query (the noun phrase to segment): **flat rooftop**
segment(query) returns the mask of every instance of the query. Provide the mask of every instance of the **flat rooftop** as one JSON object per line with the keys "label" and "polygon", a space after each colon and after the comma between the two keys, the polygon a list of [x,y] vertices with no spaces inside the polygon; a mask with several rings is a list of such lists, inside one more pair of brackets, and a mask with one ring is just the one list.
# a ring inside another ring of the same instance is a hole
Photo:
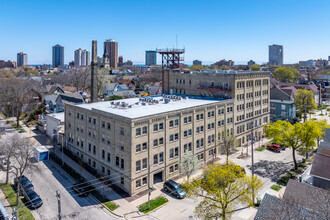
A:
{"label": "flat rooftop", "polygon": [[210,97],[186,96],[174,95],[167,95],[163,96],[152,96],[136,98],[124,99],[118,100],[76,105],[78,107],[90,110],[94,110],[93,109],[106,112],[124,117],[131,119],[160,114],[175,111],[181,110],[222,102],[229,99],[218,98]]}

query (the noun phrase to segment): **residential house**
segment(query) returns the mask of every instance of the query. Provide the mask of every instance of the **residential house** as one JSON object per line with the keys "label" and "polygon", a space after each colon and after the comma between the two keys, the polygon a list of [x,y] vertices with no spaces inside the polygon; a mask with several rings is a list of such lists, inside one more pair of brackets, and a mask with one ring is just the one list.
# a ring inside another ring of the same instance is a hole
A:
{"label": "residential house", "polygon": [[329,199],[328,199],[330,195],[328,190],[320,189],[316,187],[293,180],[289,180],[288,184],[285,191],[282,199],[272,195],[266,194],[265,195],[256,215],[254,219],[256,220],[273,219],[311,219],[324,220],[329,219],[330,213]]}
{"label": "residential house", "polygon": [[271,121],[284,120],[292,122],[296,116],[296,109],[294,104],[294,100],[296,89],[292,86],[292,90],[288,89],[282,89],[278,87],[274,87],[270,89],[270,119]]}
{"label": "residential house", "polygon": [[64,110],[65,104],[83,104],[84,102],[84,100],[80,93],[76,92],[74,93],[69,93],[59,94],[58,98],[56,100],[56,105],[57,109],[56,112],[63,112]]}
{"label": "residential house", "polygon": [[320,143],[320,145],[316,153],[312,166],[310,173],[310,174],[313,178],[312,183],[313,181],[313,185],[318,187],[325,188],[330,188],[330,136],[330,129],[327,129],[326,132],[324,141]]}
{"label": "residential house", "polygon": [[59,95],[45,95],[44,98],[43,103],[46,107],[46,111],[50,112],[54,112],[54,110],[56,114],[56,100],[58,96]]}
{"label": "residential house", "polygon": [[63,143],[64,141],[63,136],[61,136],[61,133],[65,134],[64,133],[64,112],[60,112],[62,113],[50,114],[48,114],[44,117],[46,117],[46,133],[49,138],[52,138],[50,139],[56,141],[59,143]]}
{"label": "residential house", "polygon": [[155,83],[151,83],[150,87],[149,87],[148,91],[150,95],[158,95],[162,94],[162,84],[161,82],[157,82]]}
{"label": "residential house", "polygon": [[128,86],[127,88],[126,84],[110,83],[106,83],[105,85],[104,83],[103,90],[103,95],[104,97],[109,96],[118,95],[118,92],[123,93],[124,93],[129,91]]}
{"label": "residential house", "polygon": [[128,89],[135,91],[136,87],[135,81],[131,79],[127,79],[123,78],[125,79],[121,79],[117,82],[122,85],[123,84],[125,84],[126,85]]}
{"label": "residential house", "polygon": [[45,94],[50,95],[56,95],[64,93],[64,91],[57,85],[46,85],[45,92]]}
{"label": "residential house", "polygon": [[299,89],[305,89],[313,91],[315,103],[318,104],[319,102],[319,92],[318,87],[314,84],[302,84],[286,83],[279,83],[277,86],[282,89],[291,89],[293,87],[298,90]]}
{"label": "residential house", "polygon": [[77,92],[77,87],[71,86],[65,86],[61,89],[66,93],[72,93]]}

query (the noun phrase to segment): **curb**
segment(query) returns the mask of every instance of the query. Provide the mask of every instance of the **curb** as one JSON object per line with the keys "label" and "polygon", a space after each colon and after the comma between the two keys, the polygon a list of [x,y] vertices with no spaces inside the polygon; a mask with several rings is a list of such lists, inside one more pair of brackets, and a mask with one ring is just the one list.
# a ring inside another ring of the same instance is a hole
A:
{"label": "curb", "polygon": [[[112,211],[106,206],[102,203],[100,204],[105,208],[112,214],[118,217],[123,218],[124,216],[117,214]],[[117,209],[119,207],[118,205]]]}

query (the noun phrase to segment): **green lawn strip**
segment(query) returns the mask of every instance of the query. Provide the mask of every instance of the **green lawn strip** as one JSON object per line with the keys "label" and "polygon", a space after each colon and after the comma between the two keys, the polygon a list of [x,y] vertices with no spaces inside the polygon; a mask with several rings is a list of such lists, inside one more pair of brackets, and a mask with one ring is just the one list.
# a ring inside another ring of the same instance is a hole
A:
{"label": "green lawn strip", "polygon": [[330,105],[323,104],[322,107],[317,108],[317,110],[327,109],[326,108]]}
{"label": "green lawn strip", "polygon": [[258,151],[262,151],[266,149],[266,147],[264,146],[262,146],[255,149]]}
{"label": "green lawn strip", "polygon": [[[54,154],[52,153],[50,157],[55,163],[56,163],[67,173],[74,179],[78,182],[85,182],[88,181],[84,178],[78,173],[68,165],[65,162],[63,166],[62,167],[62,163],[61,159]],[[111,201],[110,201],[104,197],[102,195],[99,191],[95,190],[95,187],[89,184],[86,184],[86,191],[88,191],[101,203],[108,207],[111,211],[114,211],[118,206],[117,204]]]}
{"label": "green lawn strip", "polygon": [[11,121],[9,122],[12,127],[13,127],[18,131],[22,129],[24,130],[21,125],[17,126],[17,123],[13,121]]}
{"label": "green lawn strip", "polygon": [[324,114],[319,114],[319,116],[324,116]]}
{"label": "green lawn strip", "polygon": [[160,197],[155,198],[157,199],[150,200],[150,209],[148,209],[148,202],[144,203],[143,204],[139,206],[139,210],[144,213],[147,213],[168,202],[168,199],[164,197],[160,196]]}
{"label": "green lawn strip", "polygon": [[[0,188],[3,192],[5,196],[11,207],[17,209],[16,200],[16,194],[10,185],[7,185],[3,183],[1,183],[0,186]],[[33,220],[35,219],[30,210],[26,207],[22,201],[21,202],[18,211],[18,218],[21,220]]]}
{"label": "green lawn strip", "polygon": [[4,119],[8,118],[2,113],[0,113],[0,116]]}
{"label": "green lawn strip", "polygon": [[278,185],[272,185],[271,188],[272,189],[278,192],[282,187]]}

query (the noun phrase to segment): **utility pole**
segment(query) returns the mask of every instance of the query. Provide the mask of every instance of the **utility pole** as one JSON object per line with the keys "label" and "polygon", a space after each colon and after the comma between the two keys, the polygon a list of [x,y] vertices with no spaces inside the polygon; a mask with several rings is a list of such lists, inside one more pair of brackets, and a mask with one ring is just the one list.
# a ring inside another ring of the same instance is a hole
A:
{"label": "utility pole", "polygon": [[254,164],[253,149],[253,141],[254,143],[253,130],[254,124],[252,120],[251,125],[251,150],[252,166],[252,181],[253,179],[252,184],[252,200],[254,205],[254,184],[253,186],[254,182]]}
{"label": "utility pole", "polygon": [[150,210],[150,198],[151,194],[150,179],[150,162],[148,165],[148,210]]}
{"label": "utility pole", "polygon": [[56,195],[58,202],[58,212],[57,217],[58,215],[58,220],[61,220],[62,218],[61,211],[61,207],[60,194],[58,190],[56,191]]}
{"label": "utility pole", "polygon": [[12,220],[18,220],[17,211],[16,212],[15,208],[12,208]]}

